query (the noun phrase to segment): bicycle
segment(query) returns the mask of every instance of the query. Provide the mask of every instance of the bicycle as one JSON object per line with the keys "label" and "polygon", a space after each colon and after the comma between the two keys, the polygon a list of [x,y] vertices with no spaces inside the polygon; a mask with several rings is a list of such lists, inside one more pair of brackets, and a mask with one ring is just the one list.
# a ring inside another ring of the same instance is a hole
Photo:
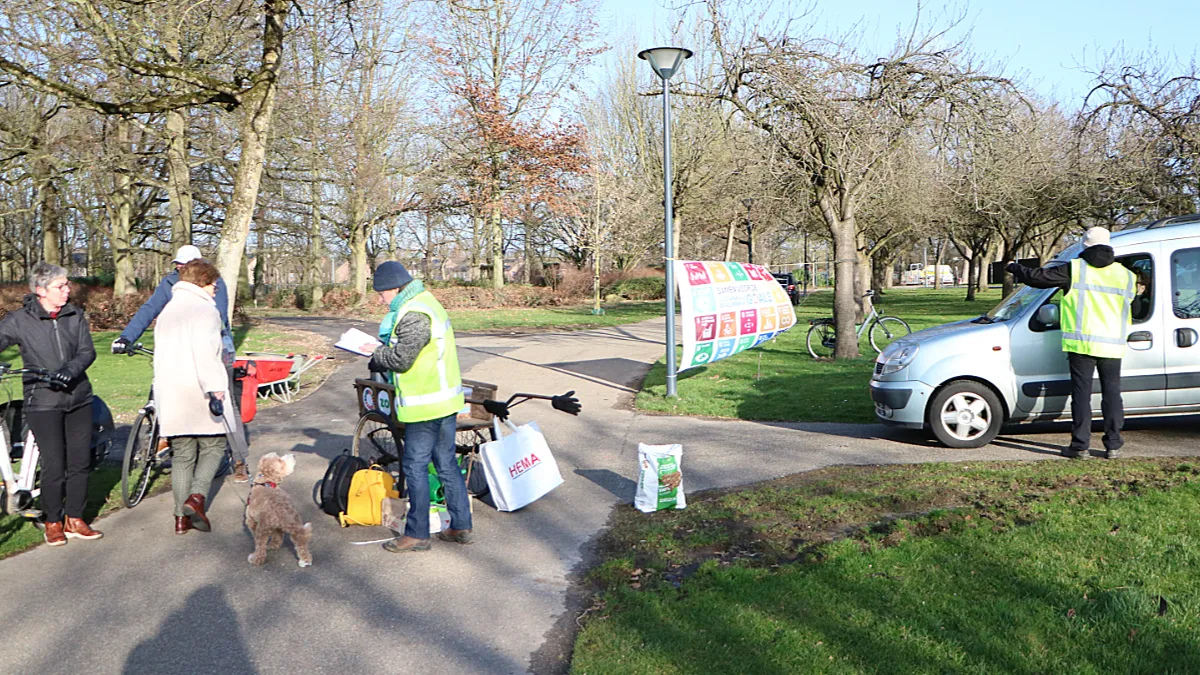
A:
{"label": "bicycle", "polygon": [[[510,408],[533,399],[550,401],[555,409],[577,415],[581,408],[572,391],[560,396],[518,393],[503,402],[485,398],[467,398],[471,415],[457,420],[455,445],[457,462],[464,477],[469,495],[483,499],[490,490],[481,465],[480,449],[485,443],[499,439],[498,420],[506,420]],[[402,498],[406,495],[404,474],[400,463],[403,456],[403,424],[396,420],[391,409],[394,391],[391,385],[368,379],[359,379],[355,381],[360,407],[360,416],[354,432],[351,453],[391,473]],[[464,380],[466,387],[485,396],[496,392],[495,385]],[[440,503],[440,482],[430,465],[431,503]]]}
{"label": "bicycle", "polygon": [[[0,381],[4,382],[8,403],[4,404],[3,422],[0,426],[0,507],[0,513],[10,513],[37,520],[43,513],[32,505],[41,494],[38,485],[40,453],[32,432],[24,421],[23,411],[24,399],[14,399],[9,384],[15,377],[31,375],[37,381],[48,383],[50,371],[38,368],[12,368],[11,363],[0,363]],[[112,419],[108,408],[98,396],[93,396],[93,431],[90,447],[92,469],[105,460],[112,442]],[[15,442],[11,439],[15,432],[19,440]],[[19,468],[14,467],[19,459]]]}
{"label": "bicycle", "polygon": [[[166,467],[171,457],[170,447],[160,435],[157,410],[152,387],[146,404],[140,409],[131,429],[122,461],[121,486],[122,501],[127,508],[132,508],[141,502],[152,479]],[[221,476],[228,472],[233,462],[231,449],[227,446],[216,475]],[[140,355],[153,356],[154,352],[140,343],[125,348],[128,356]]]}
{"label": "bicycle", "polygon": [[[911,329],[905,321],[897,317],[878,314],[876,306],[873,302],[871,310],[862,324],[856,324],[856,339],[860,342],[864,333],[868,333],[870,343],[875,352],[879,353],[894,341],[911,333]],[[833,317],[811,320],[806,340],[809,353],[814,359],[829,358],[833,356],[836,344],[836,331]],[[874,297],[874,291],[868,291],[863,297]]]}

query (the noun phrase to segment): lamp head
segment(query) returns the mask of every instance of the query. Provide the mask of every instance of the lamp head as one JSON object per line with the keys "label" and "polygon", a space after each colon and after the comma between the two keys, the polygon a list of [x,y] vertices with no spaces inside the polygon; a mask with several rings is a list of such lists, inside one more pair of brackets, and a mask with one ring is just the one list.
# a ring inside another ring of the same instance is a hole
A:
{"label": "lamp head", "polygon": [[684,61],[692,56],[693,52],[685,48],[671,47],[658,47],[644,50],[638,53],[639,58],[647,61],[658,76],[665,81],[670,80],[681,68]]}

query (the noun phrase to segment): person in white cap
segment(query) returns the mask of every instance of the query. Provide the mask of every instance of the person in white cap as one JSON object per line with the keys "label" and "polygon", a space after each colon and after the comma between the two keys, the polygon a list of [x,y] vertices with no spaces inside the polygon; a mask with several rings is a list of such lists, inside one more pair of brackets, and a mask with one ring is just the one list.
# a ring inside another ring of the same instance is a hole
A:
{"label": "person in white cap", "polygon": [[1110,245],[1110,231],[1102,227],[1092,227],[1085,234],[1082,253],[1068,264],[1052,263],[1037,269],[1030,269],[1012,261],[1006,268],[1017,280],[1035,288],[1060,288],[1064,290],[1061,306],[1062,349],[1067,353],[1072,383],[1072,438],[1069,447],[1061,453],[1066,457],[1082,459],[1089,456],[1092,416],[1091,402],[1093,376],[1098,370],[1102,396],[1104,458],[1114,459],[1120,455],[1124,414],[1121,396],[1121,363],[1131,322],[1131,304],[1137,292],[1137,276],[1122,264],[1116,264],[1114,251]]}
{"label": "person in white cap", "polygon": [[[151,296],[138,310],[116,340],[111,344],[111,351],[116,354],[126,353],[129,346],[135,344],[171,300],[173,296],[173,287],[179,280],[179,271],[185,264],[203,257],[198,247],[189,244],[180,247],[173,260],[175,269],[162,279]],[[214,299],[221,318],[221,336],[224,352],[223,356],[227,369],[231,369],[234,360],[235,348],[228,315],[228,291],[223,279],[217,278]],[[245,456],[235,461],[233,481],[243,483],[249,480]],[[233,399],[236,407],[237,401],[236,395]]]}

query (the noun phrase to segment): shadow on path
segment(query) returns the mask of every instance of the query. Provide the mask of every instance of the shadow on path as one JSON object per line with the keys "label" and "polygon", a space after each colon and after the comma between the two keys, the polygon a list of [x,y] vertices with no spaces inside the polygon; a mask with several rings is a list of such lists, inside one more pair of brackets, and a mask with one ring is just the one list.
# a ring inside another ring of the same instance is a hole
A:
{"label": "shadow on path", "polygon": [[[189,596],[185,605],[168,616],[155,636],[141,643],[130,652],[122,672],[128,674],[179,672],[207,672],[227,674],[256,673],[247,648],[241,639],[239,623],[221,588],[211,584],[199,588]],[[197,651],[205,653],[201,658]]]}

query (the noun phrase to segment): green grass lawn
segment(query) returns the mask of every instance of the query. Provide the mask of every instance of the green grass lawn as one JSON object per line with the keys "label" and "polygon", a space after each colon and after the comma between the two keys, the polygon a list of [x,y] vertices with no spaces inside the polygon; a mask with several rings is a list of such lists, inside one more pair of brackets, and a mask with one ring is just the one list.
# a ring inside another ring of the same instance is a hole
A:
{"label": "green grass lawn", "polygon": [[[868,387],[875,354],[865,334],[860,346],[860,358],[837,361],[816,361],[807,352],[806,339],[810,319],[832,316],[832,292],[814,293],[796,309],[797,325],[774,340],[710,365],[679,372],[676,400],[665,397],[665,367],[661,361],[651,368],[635,401],[638,409],[667,413],[757,420],[868,423],[876,421]],[[991,309],[1001,298],[998,288],[980,292],[974,302],[964,301],[964,289],[891,289],[877,303],[880,312],[906,319],[913,331],[979,315]]]}
{"label": "green grass lawn", "polygon": [[[118,424],[131,422],[148,394],[152,378],[152,360],[148,357],[111,354],[110,343],[118,336],[118,332],[98,332],[92,334],[98,358],[87,371],[94,390],[110,407]],[[249,351],[269,351],[287,353],[321,353],[327,349],[324,339],[305,332],[261,324],[239,326],[234,332],[239,354]],[[86,515],[88,519],[118,507],[121,503],[120,488],[120,466],[112,461],[101,464],[89,477],[89,491]],[[42,534],[28,520],[14,515],[0,515],[0,559],[42,542]],[[307,386],[320,381],[335,367],[331,364],[322,368],[321,364],[309,371],[301,385]],[[7,391],[0,387],[0,403],[22,395],[19,380],[11,380]],[[18,349],[14,347],[0,353],[0,361],[21,364]],[[160,474],[150,489],[165,489],[169,482],[165,475]],[[153,332],[149,332],[140,340],[148,347],[153,349]],[[260,407],[268,407],[276,403],[260,401]],[[121,449],[114,449],[114,455],[121,455]]]}
{"label": "green grass lawn", "polygon": [[646,515],[622,505],[600,543],[600,561],[587,578],[597,593],[576,643],[572,665],[574,673],[1188,673],[1200,670],[1200,470],[1176,459],[1147,461],[991,463],[831,468],[737,490],[689,496],[689,509]]}

